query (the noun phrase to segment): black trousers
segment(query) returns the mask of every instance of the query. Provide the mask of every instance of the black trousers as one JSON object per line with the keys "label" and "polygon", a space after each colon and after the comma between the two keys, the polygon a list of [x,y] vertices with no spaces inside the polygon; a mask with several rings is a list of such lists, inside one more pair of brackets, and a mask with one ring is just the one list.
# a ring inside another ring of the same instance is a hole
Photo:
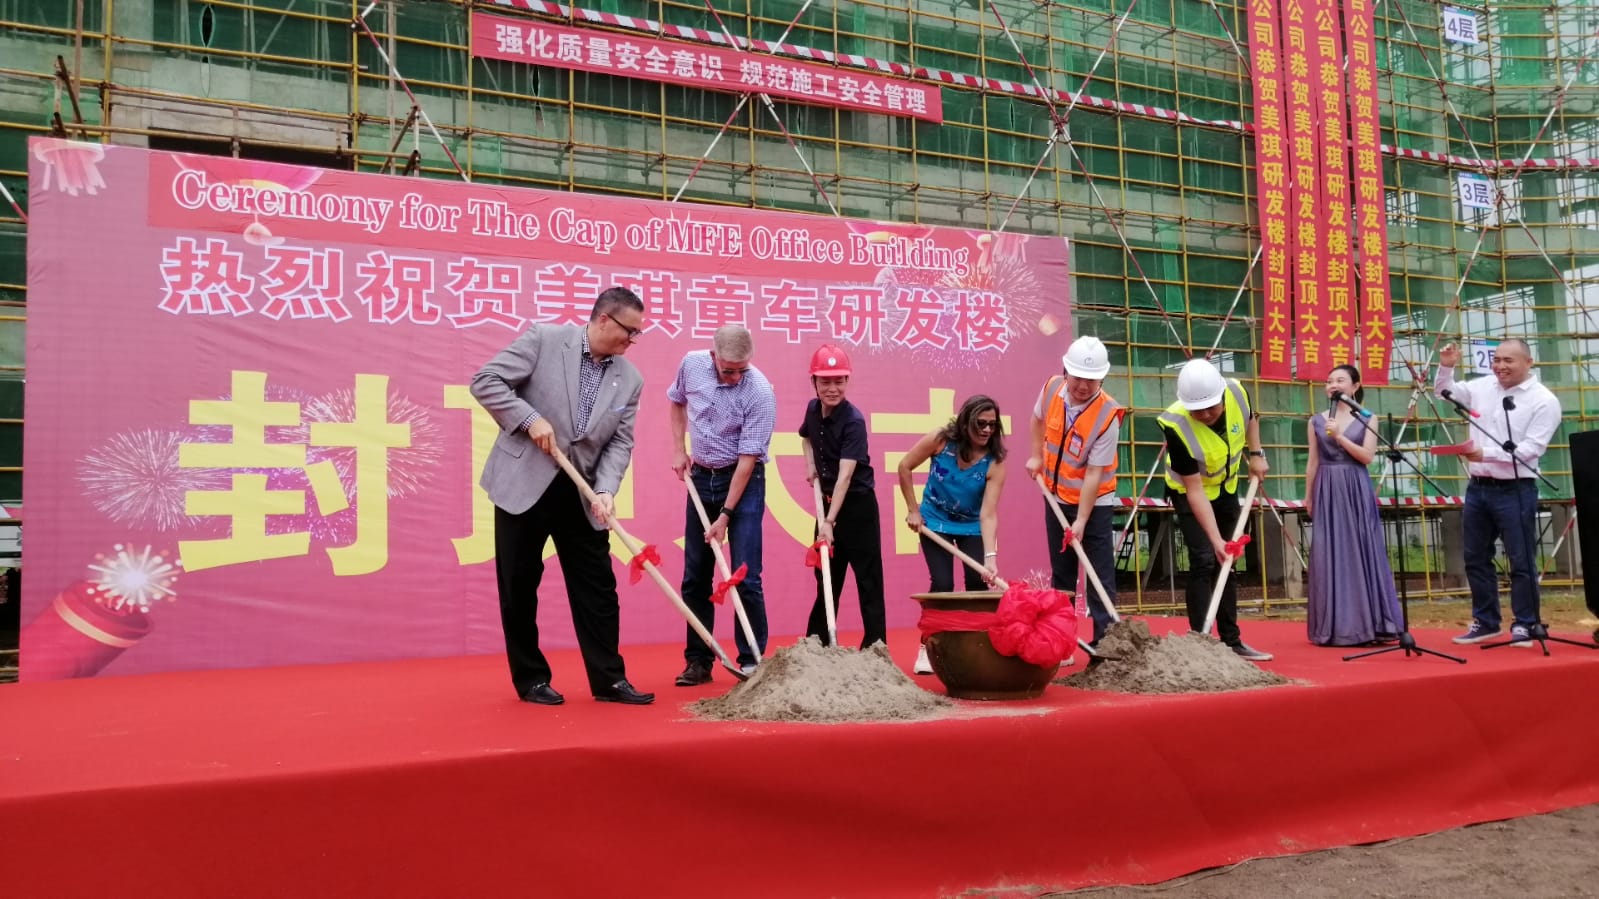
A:
{"label": "black trousers", "polygon": [[[929,592],[937,593],[954,591],[957,569],[964,572],[964,591],[984,591],[989,589],[981,574],[959,560],[950,552],[923,535],[920,539],[920,546],[929,571],[930,579]],[[982,535],[958,535],[938,534],[973,559],[985,562]]]}
{"label": "black trousers", "polygon": [[[1113,604],[1117,600],[1113,521],[1116,510],[1113,506],[1094,506],[1085,529],[1082,540],[1084,552]],[[1075,592],[1079,578],[1080,560],[1075,550],[1069,546],[1062,550],[1064,530],[1055,516],[1046,497],[1044,514],[1051,568],[1051,585],[1054,589]],[[1113,622],[1111,617],[1091,583],[1086,583],[1084,600],[1093,622],[1093,642],[1097,644]]]}
{"label": "black trousers", "polygon": [[[847,567],[854,570],[864,631],[861,648],[880,642],[886,643],[886,622],[879,506],[874,493],[855,494],[851,493],[846,498],[833,527],[834,537],[830,569],[835,602],[839,602]],[[816,570],[816,598],[808,620],[807,635],[820,637],[824,644],[828,642],[824,593],[821,568]]]}
{"label": "black trousers", "polygon": [[619,652],[619,603],[609,549],[609,531],[594,531],[585,513],[581,494],[566,475],[558,475],[535,505],[521,515],[495,507],[496,568],[501,615],[512,682],[518,695],[552,678],[551,668],[539,647],[537,616],[538,590],[545,568],[543,553],[547,542],[553,538],[564,579],[572,617],[591,692],[597,693],[626,678],[623,659]]}
{"label": "black trousers", "polygon": [[[1186,494],[1171,491],[1169,495],[1189,555],[1189,571],[1186,588],[1185,601],[1191,630],[1198,631],[1203,627],[1211,596],[1220,568],[1209,538],[1192,513]],[[1236,577],[1229,577],[1219,602],[1216,620],[1217,635],[1223,643],[1233,646],[1241,643],[1241,634],[1237,621]],[[1232,534],[1241,511],[1238,496],[1224,492],[1210,503],[1219,532],[1225,540]]]}

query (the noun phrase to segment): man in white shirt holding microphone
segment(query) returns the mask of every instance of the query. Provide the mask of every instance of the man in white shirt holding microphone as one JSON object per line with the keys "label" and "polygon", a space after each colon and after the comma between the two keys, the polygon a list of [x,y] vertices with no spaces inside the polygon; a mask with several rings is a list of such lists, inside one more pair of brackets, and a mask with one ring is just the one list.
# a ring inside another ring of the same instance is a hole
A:
{"label": "man in white shirt holding microphone", "polygon": [[[1510,562],[1512,624],[1510,638],[1514,645],[1534,647],[1531,629],[1540,623],[1539,594],[1536,566],[1539,462],[1561,422],[1562,412],[1558,397],[1531,375],[1534,364],[1528,343],[1520,338],[1505,338],[1496,347],[1491,364],[1493,375],[1459,383],[1453,375],[1462,353],[1452,342],[1440,351],[1436,392],[1475,420],[1469,452],[1463,454],[1470,475],[1463,508],[1465,570],[1472,597],[1473,620],[1468,630],[1452,641],[1458,644],[1477,644],[1502,634],[1497,573],[1493,565],[1495,539],[1502,539]],[[1514,454],[1505,448],[1507,441],[1514,446]]]}

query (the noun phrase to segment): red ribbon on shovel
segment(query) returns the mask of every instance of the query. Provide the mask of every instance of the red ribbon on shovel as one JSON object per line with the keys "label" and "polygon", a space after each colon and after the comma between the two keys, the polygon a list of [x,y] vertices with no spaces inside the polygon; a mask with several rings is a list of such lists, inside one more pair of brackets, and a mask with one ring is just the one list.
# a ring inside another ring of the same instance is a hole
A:
{"label": "red ribbon on shovel", "polygon": [[1236,540],[1227,542],[1225,548],[1230,558],[1236,558],[1242,555],[1245,547],[1251,542],[1251,536],[1245,533]]}
{"label": "red ribbon on shovel", "polygon": [[714,604],[722,604],[726,597],[728,590],[743,582],[747,573],[747,564],[741,564],[729,577],[713,588],[710,599]]}
{"label": "red ribbon on shovel", "polygon": [[819,539],[808,548],[806,553],[805,560],[806,566],[814,568],[820,568],[821,564],[820,549],[827,545],[827,541]]}
{"label": "red ribbon on shovel", "polygon": [[661,558],[657,549],[653,544],[646,544],[635,554],[629,564],[630,571],[629,584],[637,584],[644,575],[644,566],[646,562],[657,566],[661,565]]}

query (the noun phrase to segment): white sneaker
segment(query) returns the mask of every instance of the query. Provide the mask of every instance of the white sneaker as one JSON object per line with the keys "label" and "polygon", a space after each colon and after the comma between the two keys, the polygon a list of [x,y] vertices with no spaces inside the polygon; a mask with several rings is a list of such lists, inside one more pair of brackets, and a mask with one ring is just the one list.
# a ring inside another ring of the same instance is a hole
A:
{"label": "white sneaker", "polygon": [[757,664],[747,664],[740,666],[740,672],[747,677],[755,673],[757,669]]}
{"label": "white sneaker", "polygon": [[913,666],[913,672],[918,675],[934,674],[927,651],[925,644],[919,648],[918,655]]}

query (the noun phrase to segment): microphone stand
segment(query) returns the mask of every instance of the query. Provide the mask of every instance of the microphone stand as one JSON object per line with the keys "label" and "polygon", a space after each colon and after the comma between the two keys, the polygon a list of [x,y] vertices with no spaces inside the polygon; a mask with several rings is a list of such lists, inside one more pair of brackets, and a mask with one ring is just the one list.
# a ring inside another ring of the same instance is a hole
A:
{"label": "microphone stand", "polygon": [[[1535,641],[1546,657],[1550,655],[1549,642],[1563,643],[1587,649],[1599,649],[1599,645],[1591,644],[1550,635],[1541,618],[1527,628],[1528,638],[1524,640],[1513,639],[1481,644],[1483,650],[1515,644],[1524,644]],[[1505,440],[1497,444],[1511,457],[1515,477],[1519,483],[1521,467],[1525,465],[1539,480],[1554,490],[1556,486],[1545,477],[1529,462],[1523,462],[1516,454],[1517,445],[1512,438],[1510,414],[1516,407],[1514,397],[1504,395],[1501,402],[1505,420]],[[1473,416],[1467,414],[1467,420],[1491,439],[1492,434],[1475,421]],[[1451,397],[1447,397],[1460,412],[1467,413],[1471,411]],[[1525,515],[1521,514],[1521,497],[1517,493],[1518,516],[1524,523]],[[1536,552],[1534,548],[1528,547],[1535,564]],[[1534,517],[1534,537],[1536,534],[1536,511]]]}
{"label": "microphone stand", "polygon": [[[1402,650],[1406,657],[1430,655],[1466,665],[1467,659],[1419,646],[1410,632],[1408,622],[1408,571],[1401,519],[1396,505],[1394,517],[1394,544],[1398,550],[1398,571],[1397,582],[1402,614],[1398,644],[1342,657],[1345,662]],[[1376,432],[1380,442],[1386,449],[1394,498],[1399,498],[1399,462],[1403,461],[1424,481],[1443,496],[1445,492],[1373,425],[1372,417],[1368,414],[1364,419],[1366,426]],[[1393,417],[1391,412],[1388,416],[1389,429],[1393,430]],[[1421,509],[1424,517],[1425,505]]]}

